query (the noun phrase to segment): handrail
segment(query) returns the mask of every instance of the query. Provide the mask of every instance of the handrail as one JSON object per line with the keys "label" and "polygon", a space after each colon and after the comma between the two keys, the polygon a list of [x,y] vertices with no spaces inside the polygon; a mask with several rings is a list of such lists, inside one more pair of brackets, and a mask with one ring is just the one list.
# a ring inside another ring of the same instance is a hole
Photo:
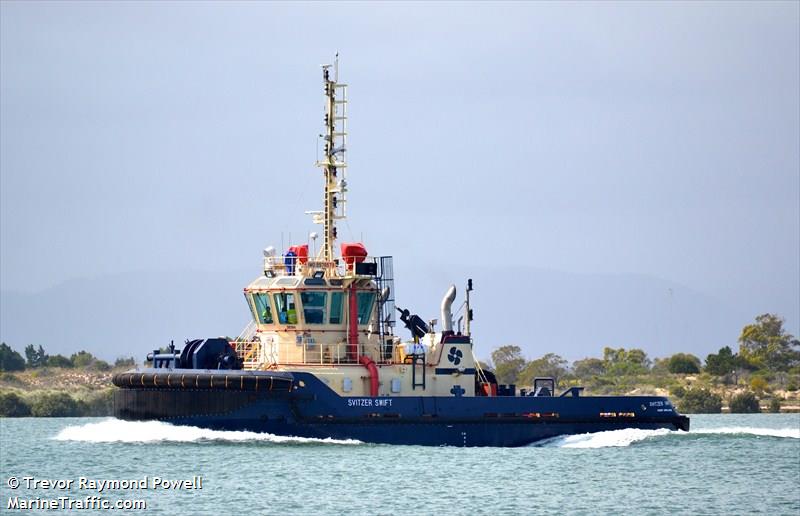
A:
{"label": "handrail", "polygon": [[[323,344],[304,338],[300,344],[283,343],[277,347],[277,356],[272,359],[266,357],[262,350],[263,344],[259,339],[243,340],[235,340],[230,342],[241,361],[245,370],[254,370],[265,369],[280,364],[315,365],[356,365],[360,363],[358,357],[364,356],[366,347],[364,343],[359,343],[357,357],[350,358],[347,354],[347,346],[345,342],[341,342],[333,344]],[[399,347],[395,346],[390,360],[376,360],[375,363],[384,365],[401,363]],[[264,350],[269,354],[269,349]]]}
{"label": "handrail", "polygon": [[305,259],[302,263],[299,258],[294,258],[295,262],[290,271],[285,262],[283,256],[264,257],[264,271],[270,271],[277,277],[293,276],[310,277],[317,271],[324,271],[328,277],[339,277],[344,275],[344,268],[340,267],[336,260],[332,261],[319,260],[315,259]]}
{"label": "handrail", "polygon": [[237,337],[236,340],[239,341],[252,341],[257,329],[257,325],[253,319],[250,320]]}
{"label": "handrail", "polygon": [[[275,256],[265,257],[263,265],[265,272],[269,271],[274,277],[312,277],[316,271],[324,271],[326,277],[345,278],[355,276],[354,268],[345,264],[337,259],[330,261],[313,258],[305,258],[302,263],[300,257],[294,258],[294,266],[288,267],[284,261],[286,256]],[[365,259],[376,264],[381,257],[370,256]]]}
{"label": "handrail", "polygon": [[262,361],[260,360],[261,342],[258,340],[243,341],[237,340],[232,342],[231,342],[237,355],[242,361],[242,367],[246,370],[257,370],[262,365]]}

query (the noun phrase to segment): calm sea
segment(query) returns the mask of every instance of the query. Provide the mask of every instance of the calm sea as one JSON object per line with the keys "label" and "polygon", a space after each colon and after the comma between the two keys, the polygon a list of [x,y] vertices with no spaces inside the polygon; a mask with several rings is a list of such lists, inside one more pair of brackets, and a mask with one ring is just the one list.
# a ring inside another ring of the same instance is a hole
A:
{"label": "calm sea", "polygon": [[[358,442],[286,438],[242,432],[224,432],[174,427],[156,422],[133,423],[109,419],[0,419],[0,512],[8,514],[40,512],[9,508],[9,502],[69,504],[128,503],[134,499],[146,502],[146,510],[115,510],[121,514],[526,514],[800,514],[800,414],[702,415],[692,417],[692,432],[624,430],[558,438],[537,446],[514,449],[482,448],[435,448],[362,444]],[[26,479],[72,481],[68,486],[26,485]],[[21,484],[15,490],[8,487],[12,476]],[[76,510],[71,513],[92,514],[110,511]],[[101,481],[127,481],[107,488]],[[59,510],[40,511],[54,514],[70,511]]]}

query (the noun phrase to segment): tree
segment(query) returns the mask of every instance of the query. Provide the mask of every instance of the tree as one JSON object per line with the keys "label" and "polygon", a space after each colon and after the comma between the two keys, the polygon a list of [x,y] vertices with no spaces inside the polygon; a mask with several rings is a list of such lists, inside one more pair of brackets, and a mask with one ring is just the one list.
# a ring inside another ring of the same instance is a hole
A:
{"label": "tree", "polygon": [[719,376],[724,378],[725,383],[738,383],[739,376],[746,371],[755,369],[756,368],[740,355],[734,353],[728,345],[719,350],[717,354],[709,354],[706,359],[705,371],[712,375]]}
{"label": "tree", "polygon": [[729,346],[725,346],[719,350],[717,354],[709,354],[706,359],[705,371],[716,376],[724,376],[732,372],[738,366],[738,356],[734,354]]}
{"label": "tree", "polygon": [[70,359],[62,355],[58,354],[57,355],[49,356],[47,360],[46,365],[50,367],[67,368],[72,368],[73,365]]}
{"label": "tree", "polygon": [[519,378],[520,382],[526,385],[532,385],[535,377],[553,377],[557,386],[558,380],[567,373],[568,362],[558,355],[553,353],[548,353],[540,358],[529,362],[521,373]]}
{"label": "tree", "polygon": [[32,368],[42,367],[46,365],[48,357],[41,345],[36,349],[33,344],[29,344],[24,350],[27,363],[27,367]]}
{"label": "tree", "polygon": [[597,376],[601,376],[606,373],[606,364],[603,360],[596,358],[586,358],[574,362],[572,368],[574,375],[581,379],[588,379]]}
{"label": "tree", "polygon": [[38,359],[38,366],[42,367],[45,366],[47,361],[49,357],[45,352],[45,351],[41,345],[40,344],[37,351]]}
{"label": "tree", "polygon": [[84,368],[91,364],[96,358],[90,353],[84,350],[82,350],[77,353],[71,355],[70,360],[73,366],[79,368]]}
{"label": "tree", "polygon": [[767,380],[764,376],[758,375],[753,375],[750,381],[750,388],[759,393],[763,393],[765,391],[769,389],[769,384]]}
{"label": "tree", "polygon": [[26,367],[32,368],[37,366],[38,358],[37,353],[33,344],[29,344],[29,345],[25,347],[24,351],[26,360]]}
{"label": "tree", "polygon": [[698,414],[705,413],[720,413],[722,408],[722,400],[720,396],[702,388],[693,388],[687,390],[679,403],[679,408],[681,412]]}
{"label": "tree", "polygon": [[606,369],[610,374],[619,375],[630,375],[645,374],[649,371],[650,361],[644,351],[636,348],[628,350],[621,348],[616,349],[607,347],[604,350],[604,360]]}
{"label": "tree", "polygon": [[0,344],[0,371],[23,371],[25,368],[25,359],[19,353],[15,351],[4,342]]}
{"label": "tree", "polygon": [[733,413],[756,413],[760,412],[760,409],[758,400],[753,392],[748,391],[736,395],[732,397],[729,404],[730,412]]}
{"label": "tree", "polygon": [[781,406],[781,402],[779,398],[772,398],[770,401],[768,409],[770,413],[779,413],[780,411]]}
{"label": "tree", "polygon": [[701,363],[699,358],[691,354],[678,353],[670,356],[668,363],[668,369],[670,373],[677,374],[693,374],[700,373]]}
{"label": "tree", "polygon": [[654,374],[661,375],[669,373],[669,364],[670,356],[665,358],[654,358],[650,372]]}
{"label": "tree", "polygon": [[515,384],[527,361],[521,356],[521,347],[512,345],[507,345],[496,349],[491,353],[492,360],[495,366],[495,373],[499,383],[504,384]]}
{"label": "tree", "polygon": [[[124,358],[120,357],[115,360],[114,364],[114,368],[131,367],[136,366],[136,360],[132,357]],[[483,367],[486,365],[481,362],[478,363]]]}
{"label": "tree", "polygon": [[784,320],[777,315],[768,313],[756,316],[756,323],[744,327],[739,338],[740,348],[740,355],[759,368],[763,368],[773,371],[787,371],[800,363],[800,341],[783,329]]}
{"label": "tree", "polygon": [[22,417],[29,416],[31,412],[30,408],[27,403],[14,392],[7,392],[5,393],[0,393],[0,417]]}

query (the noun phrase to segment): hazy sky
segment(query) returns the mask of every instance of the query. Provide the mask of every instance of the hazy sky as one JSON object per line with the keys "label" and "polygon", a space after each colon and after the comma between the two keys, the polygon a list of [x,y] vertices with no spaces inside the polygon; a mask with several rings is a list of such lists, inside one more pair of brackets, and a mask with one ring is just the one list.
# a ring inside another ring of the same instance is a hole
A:
{"label": "hazy sky", "polygon": [[517,263],[572,272],[645,274],[684,284],[752,313],[779,311],[796,333],[800,316],[800,6],[797,2],[585,3],[198,3],[2,2],[0,10],[0,281],[4,290],[37,291],[67,280],[134,270],[226,270],[260,266],[260,249],[316,229],[302,211],[320,209],[322,178],[313,164],[323,115],[320,65],[340,53],[342,79],[350,84],[350,220],[339,230],[346,240],[363,238],[374,254],[393,254],[402,274],[413,274],[431,264],[495,264],[506,273]]}

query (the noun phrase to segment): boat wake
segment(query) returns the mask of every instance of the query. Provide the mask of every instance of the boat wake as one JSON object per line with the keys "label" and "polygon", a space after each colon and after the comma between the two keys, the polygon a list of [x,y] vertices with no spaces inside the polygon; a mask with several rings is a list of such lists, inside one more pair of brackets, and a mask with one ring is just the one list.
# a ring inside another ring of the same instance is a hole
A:
{"label": "boat wake", "polygon": [[[61,441],[70,441],[96,443],[150,443],[154,442],[177,443],[214,442],[247,443],[354,445],[363,444],[360,440],[294,437],[246,431],[220,431],[188,426],[177,426],[157,421],[132,422],[115,419],[108,419],[100,422],[69,426],[61,430],[53,439]],[[648,430],[642,429],[625,429],[582,434],[558,436],[535,443],[535,447],[562,448],[592,448],[625,447],[647,440],[670,438],[700,437],[713,435],[735,437],[763,437],[800,439],[800,428],[765,428],[742,427],[701,428],[686,432],[663,429]]]}
{"label": "boat wake", "polygon": [[115,419],[109,419],[96,423],[89,423],[82,425],[69,426],[61,430],[53,439],[61,441],[74,441],[96,443],[134,443],[171,442],[188,443],[208,441],[245,443],[264,442],[280,444],[325,444],[348,445],[363,444],[357,440],[322,439],[316,438],[292,437],[246,431],[220,431],[188,426],[177,426],[157,421],[132,422]]}
{"label": "boat wake", "polygon": [[541,447],[568,448],[591,448],[626,447],[642,441],[663,438],[674,438],[712,435],[754,437],[766,437],[800,439],[800,428],[784,428],[780,429],[749,427],[723,427],[721,428],[702,428],[686,432],[663,429],[648,430],[644,429],[625,429],[582,434],[560,436],[545,440],[534,445]]}
{"label": "boat wake", "polygon": [[566,448],[594,448],[617,447],[625,447],[637,442],[650,438],[668,435],[674,431],[666,429],[657,429],[653,430],[637,429],[632,428],[591,433],[560,436],[545,440],[537,444],[537,446],[545,447]]}
{"label": "boat wake", "polygon": [[706,428],[689,431],[690,434],[708,434],[731,435],[745,435],[786,438],[800,439],[800,428],[785,428],[781,429],[750,427],[722,427],[720,428]]}

